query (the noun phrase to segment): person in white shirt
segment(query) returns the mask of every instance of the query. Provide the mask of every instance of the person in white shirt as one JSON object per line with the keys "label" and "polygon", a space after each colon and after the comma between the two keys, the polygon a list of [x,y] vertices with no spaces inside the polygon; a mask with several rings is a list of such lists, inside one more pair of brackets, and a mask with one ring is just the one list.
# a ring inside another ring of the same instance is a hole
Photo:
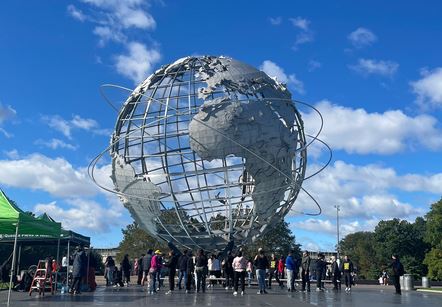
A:
{"label": "person in white shirt", "polygon": [[[221,263],[219,259],[217,258],[215,254],[212,254],[210,258],[208,260],[208,268],[209,274],[211,277],[220,278],[221,276]],[[214,284],[215,286],[217,282],[216,280],[212,280],[208,287],[214,287]]]}
{"label": "person in white shirt", "polygon": [[247,259],[243,256],[241,251],[239,251],[237,255],[234,259],[232,265],[234,272],[234,291],[233,295],[237,296],[238,292],[238,287],[239,279],[241,279],[241,295],[244,295],[245,287],[245,279],[247,264]]}

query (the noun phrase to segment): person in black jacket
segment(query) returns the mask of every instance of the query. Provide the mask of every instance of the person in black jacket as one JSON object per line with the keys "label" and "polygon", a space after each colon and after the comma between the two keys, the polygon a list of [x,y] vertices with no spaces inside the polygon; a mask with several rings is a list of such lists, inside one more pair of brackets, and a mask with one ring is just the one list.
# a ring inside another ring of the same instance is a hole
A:
{"label": "person in black jacket", "polygon": [[129,257],[126,253],[123,260],[120,264],[120,269],[122,273],[123,284],[124,282],[128,288],[130,281],[130,277],[131,265],[129,261]]}
{"label": "person in black jacket", "polygon": [[322,282],[323,276],[326,270],[326,266],[331,263],[329,263],[325,261],[325,257],[323,254],[319,254],[318,257],[319,257],[316,262],[316,270],[317,286],[316,291],[323,291],[322,284]]}
{"label": "person in black jacket", "polygon": [[200,288],[204,294],[206,286],[206,277],[208,270],[208,261],[207,257],[202,249],[201,249],[199,250],[198,251],[197,256],[195,260],[195,269],[197,276],[197,284],[196,286],[197,292],[200,292]]}
{"label": "person in black jacket", "polygon": [[346,254],[344,257],[344,260],[342,264],[342,270],[346,287],[345,291],[348,292],[352,291],[351,290],[352,280],[352,274],[354,270],[353,264],[352,262]]}
{"label": "person in black jacket", "polygon": [[225,286],[226,286],[225,290],[232,289],[233,289],[234,283],[234,279],[233,262],[234,258],[230,250],[227,252],[227,256],[224,260],[224,269],[226,282]]}
{"label": "person in black jacket", "polygon": [[169,252],[169,259],[167,263],[165,265],[169,270],[169,291],[165,293],[167,294],[171,294],[174,290],[175,286],[174,280],[175,281],[176,270],[177,268],[178,263],[178,259],[173,250]]}
{"label": "person in black jacket", "polygon": [[183,253],[178,260],[179,279],[178,280],[178,289],[181,290],[182,288],[181,283],[184,278],[184,288],[186,288],[187,282],[187,269],[188,255],[188,251],[184,249]]}
{"label": "person in black jacket", "polygon": [[263,249],[259,247],[258,251],[258,255],[255,256],[254,261],[254,265],[256,268],[256,275],[258,279],[259,291],[257,294],[262,294],[267,293],[266,289],[266,285],[265,278],[266,271],[269,267],[269,261],[265,254]]}
{"label": "person in black jacket", "polygon": [[194,279],[193,275],[194,275],[195,266],[194,264],[194,260],[192,256],[192,252],[190,250],[188,253],[187,266],[187,270],[186,268],[187,274],[186,289],[186,293],[188,293],[191,291],[191,287]]}
{"label": "person in black jacket", "polygon": [[332,259],[332,263],[331,272],[332,276],[333,290],[340,290],[341,284],[341,273],[338,262],[337,261],[335,257],[333,255]]}
{"label": "person in black jacket", "polygon": [[400,280],[400,276],[403,276],[404,274],[404,268],[402,264],[399,260],[399,259],[398,255],[392,255],[392,260],[393,260],[391,265],[392,269],[392,277],[395,288],[395,293],[401,295]]}
{"label": "person in black jacket", "polygon": [[143,277],[144,270],[143,269],[143,259],[145,255],[146,254],[142,254],[138,260],[138,270],[137,275],[138,273],[137,280],[137,284],[140,285],[141,285]]}

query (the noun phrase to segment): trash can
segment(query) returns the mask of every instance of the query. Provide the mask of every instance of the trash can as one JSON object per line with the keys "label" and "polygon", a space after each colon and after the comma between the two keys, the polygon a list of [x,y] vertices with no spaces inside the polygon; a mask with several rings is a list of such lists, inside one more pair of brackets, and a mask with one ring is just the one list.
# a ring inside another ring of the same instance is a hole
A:
{"label": "trash can", "polygon": [[427,277],[422,277],[422,287],[425,288],[429,288],[431,287],[429,278]]}
{"label": "trash can", "polygon": [[405,290],[404,283],[404,276],[399,276],[400,289],[403,290]]}
{"label": "trash can", "polygon": [[409,291],[414,289],[413,280],[413,276],[410,274],[404,274],[403,279],[403,284],[404,284],[403,288],[405,291]]}

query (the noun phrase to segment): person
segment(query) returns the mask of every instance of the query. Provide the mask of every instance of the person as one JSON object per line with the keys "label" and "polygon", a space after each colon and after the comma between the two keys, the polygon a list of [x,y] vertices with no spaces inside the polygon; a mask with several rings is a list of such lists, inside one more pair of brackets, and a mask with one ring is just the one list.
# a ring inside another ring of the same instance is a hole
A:
{"label": "person", "polygon": [[106,258],[105,265],[105,270],[106,286],[108,286],[113,285],[114,281],[115,262],[112,257],[113,256],[109,256]]}
{"label": "person", "polygon": [[186,293],[190,293],[192,284],[194,279],[193,277],[195,268],[194,261],[192,255],[192,251],[189,251],[188,254],[187,262],[186,267],[187,276],[186,285]]}
{"label": "person", "polygon": [[392,255],[392,261],[391,265],[392,269],[392,276],[393,282],[395,289],[395,293],[399,295],[401,295],[400,281],[400,276],[404,276],[404,268],[402,264],[399,259],[399,255]]}
{"label": "person", "polygon": [[322,282],[323,277],[324,273],[325,275],[326,267],[329,263],[325,261],[325,257],[323,254],[319,254],[318,257],[319,257],[316,262],[316,272],[317,284],[316,291],[322,291],[324,290]]}
{"label": "person", "polygon": [[251,287],[251,283],[253,276],[253,264],[251,260],[252,259],[249,259],[247,265],[248,282],[248,287]]}
{"label": "person", "polygon": [[154,255],[153,255],[151,259],[149,272],[148,279],[148,288],[149,294],[152,294],[157,292],[158,291],[156,285],[158,277],[158,273],[160,272],[162,264],[161,261],[161,257],[160,259],[161,252],[160,250],[156,250]]}
{"label": "person", "polygon": [[207,270],[208,261],[207,257],[202,249],[199,249],[195,260],[195,270],[197,277],[196,291],[199,293],[201,289],[204,294],[206,287],[206,277],[208,269]]}
{"label": "person", "polygon": [[176,271],[178,263],[178,259],[173,250],[172,249],[169,253],[169,257],[168,261],[165,265],[169,270],[169,291],[165,293],[167,294],[172,294],[175,288],[175,279]]}
{"label": "person", "polygon": [[224,266],[226,283],[225,286],[226,286],[226,290],[234,288],[233,287],[233,269],[232,265],[234,257],[233,256],[230,250],[227,252],[227,256],[224,261]]}
{"label": "person", "polygon": [[256,294],[267,294],[266,287],[265,277],[266,271],[269,267],[269,263],[268,259],[265,254],[263,249],[259,247],[258,252],[254,259],[254,264],[256,268],[256,275],[258,279],[258,282],[259,290]]}
{"label": "person", "polygon": [[70,293],[76,294],[80,294],[81,284],[81,282],[82,278],[86,276],[87,264],[87,258],[82,246],[78,246],[76,250],[73,255],[73,272],[72,274],[74,279]]}
{"label": "person", "polygon": [[129,287],[130,279],[131,264],[130,263],[128,254],[125,254],[123,259],[121,263],[120,264],[120,268],[122,272],[123,283],[126,284],[127,287]]}
{"label": "person", "polygon": [[282,255],[278,262],[277,266],[278,274],[278,278],[280,279],[284,279],[285,260],[283,256]]}
{"label": "person", "polygon": [[302,287],[302,291],[305,292],[305,291],[310,292],[310,271],[311,259],[308,251],[304,251],[301,262],[301,269]]}
{"label": "person", "polygon": [[331,259],[332,263],[331,268],[332,280],[333,286],[333,290],[340,290],[341,284],[341,272],[337,260],[336,262],[336,257],[333,256]]}
{"label": "person", "polygon": [[295,278],[296,263],[293,257],[293,252],[291,251],[289,251],[287,258],[286,256],[286,261],[285,265],[287,270],[287,288],[289,292],[293,292],[296,291],[295,286]]}
{"label": "person", "polygon": [[150,249],[146,252],[148,253],[143,257],[142,261],[143,273],[142,282],[142,286],[144,286],[145,282],[149,277],[149,273],[152,256],[153,251],[154,250]]}
{"label": "person", "polygon": [[[208,266],[209,274],[210,276],[214,276],[216,278],[220,278],[221,276],[221,265],[220,260],[216,257],[215,253],[212,253],[210,258],[208,260]],[[216,280],[213,280],[209,286],[214,287],[215,284],[216,286]]]}
{"label": "person", "polygon": [[381,278],[382,278],[382,284],[385,286],[389,285],[388,284],[388,279],[389,277],[386,271],[384,270],[383,270]]}
{"label": "person", "polygon": [[146,254],[142,254],[137,260],[137,264],[138,270],[136,274],[137,274],[137,285],[141,285],[142,284],[143,274],[144,273],[143,266],[143,259],[145,255]]}
{"label": "person", "polygon": [[354,269],[352,261],[349,259],[348,255],[344,255],[344,260],[342,264],[342,270],[346,287],[345,291],[347,292],[351,292],[352,280],[352,274]]}
{"label": "person", "polygon": [[184,286],[186,289],[187,281],[187,273],[188,251],[184,249],[183,253],[178,260],[178,268],[179,272],[178,285],[178,289],[181,290],[182,288],[181,283],[184,278]]}
{"label": "person", "polygon": [[281,288],[283,288],[282,282],[280,280],[278,274],[278,269],[277,264],[278,266],[278,260],[274,253],[273,254],[272,252],[270,261],[269,280],[268,289],[271,289],[272,279],[274,277]]}
{"label": "person", "polygon": [[238,288],[239,280],[241,280],[241,295],[244,295],[245,287],[245,277],[247,265],[247,259],[243,256],[242,251],[239,251],[234,259],[232,263],[232,265],[234,272],[234,290],[233,295],[237,296],[238,292]]}

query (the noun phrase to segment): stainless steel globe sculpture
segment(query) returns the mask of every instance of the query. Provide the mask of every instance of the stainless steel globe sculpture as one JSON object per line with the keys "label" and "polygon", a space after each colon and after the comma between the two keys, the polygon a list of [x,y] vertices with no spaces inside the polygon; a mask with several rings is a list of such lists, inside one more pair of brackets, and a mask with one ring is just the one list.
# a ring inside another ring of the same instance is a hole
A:
{"label": "stainless steel globe sculpture", "polygon": [[124,205],[138,224],[152,235],[181,246],[208,250],[223,249],[231,240],[237,245],[243,245],[254,240],[269,230],[287,214],[295,202],[305,176],[307,152],[307,147],[302,120],[290,93],[284,85],[253,67],[228,57],[200,56],[183,58],[164,66],[138,85],[125,102],[119,112],[110,147],[112,162],[112,181]]}

